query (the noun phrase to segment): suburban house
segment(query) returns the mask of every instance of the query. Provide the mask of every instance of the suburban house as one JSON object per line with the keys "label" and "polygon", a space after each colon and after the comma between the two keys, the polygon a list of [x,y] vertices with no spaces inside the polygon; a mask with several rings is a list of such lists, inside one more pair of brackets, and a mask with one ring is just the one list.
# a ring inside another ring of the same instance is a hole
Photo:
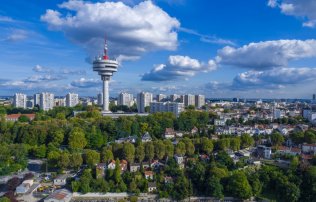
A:
{"label": "suburban house", "polygon": [[150,167],[156,170],[156,169],[160,169],[159,168],[164,166],[164,164],[160,162],[158,161],[160,160],[153,160],[150,165]]}
{"label": "suburban house", "polygon": [[311,153],[316,154],[316,144],[303,144],[302,147],[302,151],[305,153]]}
{"label": "suburban house", "polygon": [[141,166],[139,163],[131,163],[130,166],[130,172],[136,172],[140,170]]}
{"label": "suburban house", "polygon": [[62,175],[58,175],[54,180],[54,185],[57,186],[62,186],[66,185],[67,182],[66,181],[68,177],[68,175],[64,174]]}
{"label": "suburban house", "polygon": [[271,147],[267,147],[263,145],[258,145],[257,148],[256,153],[257,151],[257,156],[260,158],[270,159],[271,157],[272,152]]}
{"label": "suburban house", "polygon": [[165,184],[169,184],[173,183],[173,178],[170,176],[165,176],[164,178],[164,182]]}
{"label": "suburban house", "polygon": [[144,174],[146,179],[149,180],[147,179],[153,180],[153,172],[151,171],[145,171]]}
{"label": "suburban house", "polygon": [[148,185],[148,192],[155,192],[157,189],[156,183],[154,182],[149,182]]}
{"label": "suburban house", "polygon": [[108,164],[107,168],[111,170],[114,170],[116,166],[116,164],[115,160],[110,160],[112,161]]}
{"label": "suburban house", "polygon": [[183,169],[184,167],[184,160],[185,160],[183,156],[178,155],[174,155],[174,158],[178,165],[179,165],[180,169]]}
{"label": "suburban house", "polygon": [[176,133],[175,133],[174,129],[170,128],[166,128],[165,131],[164,135],[165,139],[170,139],[174,138]]}
{"label": "suburban house", "polygon": [[198,129],[199,128],[195,127],[191,129],[191,134],[195,134],[198,133]]}
{"label": "suburban house", "polygon": [[300,155],[301,153],[301,149],[294,147],[279,146],[276,151],[276,153],[283,154],[296,155]]}
{"label": "suburban house", "polygon": [[121,172],[123,173],[123,172],[127,171],[128,166],[128,162],[125,160],[121,160],[120,163]]}
{"label": "suburban house", "polygon": [[142,142],[145,143],[143,142],[148,142],[152,141],[152,139],[149,133],[147,131],[142,137]]}

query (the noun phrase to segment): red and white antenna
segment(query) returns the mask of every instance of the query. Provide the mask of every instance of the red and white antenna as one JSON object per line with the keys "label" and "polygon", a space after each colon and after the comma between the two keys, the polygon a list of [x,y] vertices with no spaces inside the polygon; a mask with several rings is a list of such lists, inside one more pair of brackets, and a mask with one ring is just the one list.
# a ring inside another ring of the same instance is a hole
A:
{"label": "red and white antenna", "polygon": [[107,54],[108,49],[107,44],[106,36],[105,35],[104,42],[104,53],[103,58],[104,60],[108,60],[109,58]]}

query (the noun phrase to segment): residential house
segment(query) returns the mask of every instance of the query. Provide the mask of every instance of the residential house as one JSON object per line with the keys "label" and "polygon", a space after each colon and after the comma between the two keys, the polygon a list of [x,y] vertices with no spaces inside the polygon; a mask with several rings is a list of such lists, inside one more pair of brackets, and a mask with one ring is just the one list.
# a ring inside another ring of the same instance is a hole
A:
{"label": "residential house", "polygon": [[141,167],[140,163],[131,163],[130,166],[130,172],[136,172],[140,170],[140,165]]}
{"label": "residential house", "polygon": [[115,160],[111,160],[107,167],[108,169],[113,170],[115,169],[116,165],[116,161]]}
{"label": "residential house", "polygon": [[149,182],[148,185],[148,192],[155,192],[157,190],[157,186],[155,182]]}
{"label": "residential house", "polygon": [[159,169],[159,168],[164,166],[164,164],[160,162],[158,161],[160,160],[152,160],[151,164],[150,165],[151,168],[155,170]]}
{"label": "residential house", "polygon": [[214,125],[217,126],[225,126],[226,124],[226,119],[215,119],[214,121]]}
{"label": "residential house", "polygon": [[121,172],[123,173],[123,172],[127,171],[128,166],[128,162],[125,160],[121,160],[120,163]]}
{"label": "residential house", "polygon": [[197,134],[198,133],[198,129],[199,128],[195,127],[191,129],[191,134]]}
{"label": "residential house", "polygon": [[174,155],[174,158],[178,165],[180,169],[183,169],[184,167],[184,160],[185,160],[183,156],[178,155]]}
{"label": "residential house", "polygon": [[54,180],[54,185],[57,186],[62,186],[66,185],[67,182],[66,181],[68,177],[68,175],[64,174],[60,175],[58,175]]}
{"label": "residential house", "polygon": [[148,180],[150,180],[148,179],[153,180],[153,172],[151,171],[145,171],[144,174],[146,179]]}
{"label": "residential house", "polygon": [[152,139],[149,133],[147,131],[142,137],[142,142],[145,143],[143,142],[148,142],[152,141]]}
{"label": "residential house", "polygon": [[270,159],[271,157],[272,152],[271,147],[267,147],[263,145],[258,145],[257,148],[256,153],[257,151],[257,156],[260,158]]}
{"label": "residential house", "polygon": [[164,135],[165,139],[171,139],[175,137],[175,133],[174,129],[170,128],[166,128],[165,131]]}
{"label": "residential house", "polygon": [[279,146],[276,151],[276,153],[283,154],[296,155],[300,155],[301,153],[301,149],[297,148],[298,147],[293,147]]}
{"label": "residential house", "polygon": [[302,147],[302,151],[305,153],[309,153],[316,154],[316,144],[303,144]]}

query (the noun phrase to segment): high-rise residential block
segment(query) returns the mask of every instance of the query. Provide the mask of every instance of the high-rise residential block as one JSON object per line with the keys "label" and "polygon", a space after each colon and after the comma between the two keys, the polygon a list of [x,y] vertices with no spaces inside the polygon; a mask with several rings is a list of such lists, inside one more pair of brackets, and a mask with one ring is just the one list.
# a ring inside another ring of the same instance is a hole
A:
{"label": "high-rise residential block", "polygon": [[79,104],[79,95],[75,93],[68,93],[66,96],[66,106],[69,107],[73,107]]}
{"label": "high-rise residential block", "polygon": [[167,97],[167,96],[163,94],[160,94],[156,95],[156,101],[159,102],[164,101]]}
{"label": "high-rise residential block", "polygon": [[142,93],[137,94],[137,108],[139,113],[145,113],[145,107],[150,106],[151,101],[152,103],[153,97],[152,93],[144,92],[140,92]]}
{"label": "high-rise residential block", "polygon": [[47,111],[51,109],[53,109],[55,103],[54,102],[54,94],[46,92],[44,92],[40,94],[40,106],[39,104],[41,110]]}
{"label": "high-rise residential block", "polygon": [[119,106],[124,105],[130,107],[134,104],[133,97],[133,95],[128,93],[123,92],[121,93],[120,93],[118,97],[117,104]]}
{"label": "high-rise residential block", "polygon": [[17,108],[26,108],[26,106],[27,98],[25,94],[21,93],[17,93],[14,95],[13,102],[13,106]]}
{"label": "high-rise residential block", "polygon": [[203,95],[195,95],[195,107],[200,108],[205,105],[205,96]]}
{"label": "high-rise residential block", "polygon": [[180,113],[184,111],[184,105],[183,103],[175,102],[151,102],[150,105],[150,111],[151,113],[162,112],[170,112],[174,113],[177,118],[180,114]]}
{"label": "high-rise residential block", "polygon": [[184,96],[184,104],[186,107],[191,105],[195,106],[195,96],[190,94],[188,94]]}

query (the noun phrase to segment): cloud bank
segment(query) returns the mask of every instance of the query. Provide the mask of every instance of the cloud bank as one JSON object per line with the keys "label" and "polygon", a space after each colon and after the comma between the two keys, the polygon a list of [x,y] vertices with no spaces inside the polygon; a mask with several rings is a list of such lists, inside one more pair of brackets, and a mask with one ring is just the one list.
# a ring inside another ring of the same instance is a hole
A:
{"label": "cloud bank", "polygon": [[134,6],[128,6],[121,2],[112,2],[94,3],[83,1],[78,1],[70,0],[59,5],[59,10],[54,10],[48,9],[45,14],[41,16],[41,20],[47,23],[50,29],[64,32],[65,36],[76,43],[82,46],[92,55],[96,55],[102,48],[105,35],[109,42],[110,55],[126,59],[138,57],[143,53],[148,51],[163,50],[176,50],[178,43],[177,33],[175,30],[179,28],[180,24],[178,20],[170,16],[164,11],[150,1],[142,2]]}

